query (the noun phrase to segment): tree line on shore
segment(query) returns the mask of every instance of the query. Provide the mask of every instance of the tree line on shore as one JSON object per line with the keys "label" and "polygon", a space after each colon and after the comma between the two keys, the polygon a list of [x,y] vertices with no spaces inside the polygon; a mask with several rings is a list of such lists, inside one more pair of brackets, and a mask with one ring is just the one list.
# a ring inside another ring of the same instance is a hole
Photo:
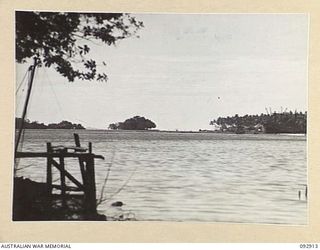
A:
{"label": "tree line on shore", "polygon": [[[134,116],[134,117],[127,119],[123,122],[120,122],[109,124],[108,128],[112,130],[146,130],[151,129],[156,127],[156,124],[152,121],[144,117],[138,116]],[[51,123],[47,125],[43,123],[41,123],[37,121],[31,121],[27,119],[24,122],[24,126],[22,126],[26,129],[85,129],[85,127],[84,127],[80,124],[73,123],[65,120],[60,122],[61,123]],[[16,117],[15,122],[16,129],[17,129],[21,128],[22,118],[17,118]]]}
{"label": "tree line on shore", "polygon": [[279,113],[275,112],[271,114],[249,115],[240,116],[237,114],[233,116],[229,117],[219,117],[218,119],[210,121],[210,125],[218,125],[223,133],[224,132],[247,133],[247,132],[268,133],[306,133],[307,123],[307,112],[287,112]]}
{"label": "tree line on shore", "polygon": [[112,130],[146,130],[154,128],[156,128],[156,124],[152,121],[143,117],[137,116],[133,116],[135,117],[127,119],[123,122],[121,122],[109,124],[108,128]]}
{"label": "tree line on shore", "polygon": [[[24,123],[24,128],[27,129],[85,129],[85,127],[84,127],[80,124],[73,123],[65,120],[60,122],[61,123],[51,123],[47,125],[43,123],[39,123],[38,121],[33,121],[31,122],[30,120],[26,119]],[[17,129],[21,127],[22,119],[23,118],[16,118],[15,121],[15,125]]]}
{"label": "tree line on shore", "polygon": [[[220,132],[240,133],[306,133],[307,127],[307,112],[290,112],[279,113],[275,112],[271,114],[249,115],[240,116],[237,114],[233,116],[221,117],[210,122],[210,125],[216,125],[219,129]],[[156,124],[150,120],[140,116],[135,116],[122,122],[113,123],[109,124],[108,129],[113,130],[146,130],[156,128]],[[36,121],[31,121],[27,119],[24,123],[24,128],[29,129],[86,129],[81,125],[64,120],[59,123],[51,123],[47,125]],[[15,125],[17,129],[21,127],[22,118],[15,118]]]}

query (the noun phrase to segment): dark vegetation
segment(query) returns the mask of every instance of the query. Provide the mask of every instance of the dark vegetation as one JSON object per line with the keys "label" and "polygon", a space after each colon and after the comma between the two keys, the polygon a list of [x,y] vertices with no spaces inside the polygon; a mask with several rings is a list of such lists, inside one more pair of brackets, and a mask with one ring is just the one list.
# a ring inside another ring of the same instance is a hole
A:
{"label": "dark vegetation", "polygon": [[119,13],[108,13],[52,12],[16,11],[16,62],[21,63],[25,62],[29,58],[34,58],[38,60],[39,64],[48,67],[52,67],[63,76],[72,82],[76,79],[106,81],[107,77],[106,73],[99,66],[105,67],[107,62],[97,62],[89,56],[91,50],[90,46],[95,42],[109,46],[116,44],[117,41],[135,35],[138,30],[143,27],[143,23],[137,20],[129,14]]}
{"label": "dark vegetation", "polygon": [[135,117],[128,119],[123,122],[114,123],[110,124],[108,128],[114,130],[146,130],[154,128],[156,128],[156,124],[150,120],[145,118],[146,117],[135,116]]}
{"label": "dark vegetation", "polygon": [[13,221],[37,221],[60,220],[90,220],[94,221],[101,220],[107,220],[106,216],[95,213],[89,213],[84,209],[83,200],[79,198],[80,196],[73,196],[69,195],[64,205],[61,197],[57,196],[48,197],[46,183],[35,182],[29,179],[25,179],[22,177],[16,177],[14,180],[13,207]]}
{"label": "dark vegetation", "polygon": [[[80,124],[78,124],[72,123],[68,121],[62,121],[59,123],[53,123],[46,125],[44,123],[40,123],[36,121],[32,121],[32,122],[27,119],[24,123],[24,128],[27,129],[86,129]],[[15,121],[15,125],[17,129],[20,128],[22,122],[22,118],[16,118]]]}
{"label": "dark vegetation", "polygon": [[220,130],[223,132],[248,133],[248,132],[275,133],[306,133],[307,121],[307,112],[304,113],[300,112],[291,112],[275,113],[270,114],[250,115],[240,116],[236,114],[235,116],[223,118],[224,117],[220,117],[216,120],[211,121],[210,125],[216,124],[220,126]]}

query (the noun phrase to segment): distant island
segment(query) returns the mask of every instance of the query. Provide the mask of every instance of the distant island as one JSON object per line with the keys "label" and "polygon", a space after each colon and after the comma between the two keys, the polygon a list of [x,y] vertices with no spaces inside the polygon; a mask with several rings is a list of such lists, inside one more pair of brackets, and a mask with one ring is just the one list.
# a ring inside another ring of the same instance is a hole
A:
{"label": "distant island", "polygon": [[[78,124],[72,123],[68,121],[62,121],[59,123],[51,123],[47,125],[43,124],[45,123],[40,123],[36,121],[31,121],[27,119],[24,123],[24,128],[27,129],[86,129],[80,124]],[[22,122],[22,118],[15,118],[15,123],[16,129],[20,128]]]}
{"label": "distant island", "polygon": [[125,122],[120,122],[109,124],[108,128],[112,130],[146,130],[154,128],[156,128],[156,124],[152,121],[144,117],[136,116],[132,117],[134,118],[130,118],[124,121]]}
{"label": "distant island", "polygon": [[219,117],[218,119],[210,121],[210,125],[216,126],[217,130],[221,132],[240,133],[306,133],[307,123],[307,112],[304,113],[300,112],[294,112],[290,111],[290,112],[277,113],[275,112],[271,114],[249,115],[240,116],[237,114],[231,117]]}

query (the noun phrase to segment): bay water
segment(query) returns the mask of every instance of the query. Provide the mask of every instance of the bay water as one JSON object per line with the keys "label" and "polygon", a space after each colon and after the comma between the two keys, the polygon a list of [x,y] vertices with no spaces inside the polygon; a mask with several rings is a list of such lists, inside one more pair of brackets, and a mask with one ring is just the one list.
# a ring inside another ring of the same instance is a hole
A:
{"label": "bay water", "polygon": [[[265,134],[234,134],[140,131],[75,130],[26,130],[23,142],[23,151],[46,151],[46,141],[55,145],[74,146],[73,132],[80,134],[82,146],[86,147],[89,141],[93,143],[93,152],[104,156],[105,160],[96,159],[95,163],[97,194],[97,199],[102,201],[98,208],[98,212],[114,218],[134,218],[139,221],[229,222],[236,223],[291,224],[307,224],[308,214],[307,198],[305,194],[307,182],[307,144],[305,135]],[[46,160],[39,158],[19,159],[17,175],[37,181],[46,182]],[[66,169],[80,179],[80,172],[77,160],[69,158],[66,162]],[[111,206],[116,200],[125,203],[122,207]],[[55,171],[52,179],[59,184],[59,173]]]}

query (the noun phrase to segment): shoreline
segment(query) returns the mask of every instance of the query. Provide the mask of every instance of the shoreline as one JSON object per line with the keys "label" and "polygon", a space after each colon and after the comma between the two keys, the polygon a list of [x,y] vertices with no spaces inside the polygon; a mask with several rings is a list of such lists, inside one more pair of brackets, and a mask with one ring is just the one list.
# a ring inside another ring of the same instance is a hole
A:
{"label": "shoreline", "polygon": [[227,134],[248,135],[262,135],[260,134],[267,135],[278,135],[299,136],[305,136],[308,134],[306,133],[292,133],[288,132],[282,133],[244,133],[226,132],[206,130],[194,131],[190,130],[190,131],[186,130],[186,131],[181,130],[175,131],[177,130],[121,130],[101,129],[97,128],[97,129],[93,128],[85,129],[42,129],[36,128],[34,129],[28,128],[24,130],[40,130],[55,131],[59,130],[80,131],[104,131],[108,133],[119,133],[123,132],[128,133],[134,132],[149,133],[171,133],[184,134],[188,133],[199,134]]}

